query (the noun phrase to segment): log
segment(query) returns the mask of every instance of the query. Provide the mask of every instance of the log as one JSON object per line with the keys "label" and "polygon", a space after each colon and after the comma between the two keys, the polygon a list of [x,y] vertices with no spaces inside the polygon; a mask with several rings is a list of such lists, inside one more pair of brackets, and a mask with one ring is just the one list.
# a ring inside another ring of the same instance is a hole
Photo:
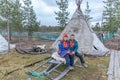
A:
{"label": "log", "polygon": [[21,70],[21,68],[15,68],[15,69],[8,71],[5,72],[7,73],[3,74],[6,76],[16,71]]}
{"label": "log", "polygon": [[[55,80],[60,80],[62,78],[70,71],[69,68],[66,68],[59,76],[54,79]],[[77,59],[79,58],[75,59],[75,63],[79,60]]]}
{"label": "log", "polygon": [[116,80],[120,80],[119,75],[119,67],[120,69],[119,64],[119,63],[118,59],[119,61],[118,56],[118,51],[116,51],[115,54],[115,62],[114,66],[115,64],[114,73],[114,79]]}
{"label": "log", "polygon": [[120,51],[112,50],[111,53],[109,66],[108,71],[107,75],[108,73],[108,80],[120,80],[120,76],[119,78],[120,74],[120,68],[119,64],[120,66],[119,60],[120,62]]}
{"label": "log", "polygon": [[32,63],[25,65],[24,68],[26,68],[32,66],[45,60],[50,58],[51,57],[47,57],[42,60],[36,61]]}
{"label": "log", "polygon": [[42,60],[36,61],[32,63],[26,65],[22,67],[15,68],[11,70],[6,72],[4,75],[6,76],[14,72],[25,68],[30,67],[34,65],[43,61],[50,58],[51,57],[47,57]]}
{"label": "log", "polygon": [[76,65],[75,66],[75,67],[82,68],[84,66]]}
{"label": "log", "polygon": [[113,74],[114,62],[114,51],[112,49],[110,56],[110,61],[108,70],[107,74],[108,76],[108,80],[113,80]]}

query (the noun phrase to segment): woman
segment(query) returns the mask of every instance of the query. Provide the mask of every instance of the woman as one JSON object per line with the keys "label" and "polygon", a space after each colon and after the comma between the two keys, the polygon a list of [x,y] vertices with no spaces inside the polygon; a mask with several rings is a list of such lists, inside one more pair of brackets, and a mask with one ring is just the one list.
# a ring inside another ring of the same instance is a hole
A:
{"label": "woman", "polygon": [[70,70],[73,70],[74,69],[73,64],[74,66],[74,55],[71,55],[70,52],[70,47],[68,39],[68,35],[66,34],[64,34],[62,40],[59,41],[59,46],[58,44],[59,49],[58,54],[61,56],[59,57],[65,58],[66,62],[66,66],[69,67]]}

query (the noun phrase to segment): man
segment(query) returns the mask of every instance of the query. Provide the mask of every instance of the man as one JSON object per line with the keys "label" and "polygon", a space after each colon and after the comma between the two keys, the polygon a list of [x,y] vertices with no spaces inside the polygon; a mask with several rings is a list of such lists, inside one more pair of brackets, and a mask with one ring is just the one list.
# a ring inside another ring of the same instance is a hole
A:
{"label": "man", "polygon": [[78,51],[78,43],[75,39],[75,35],[73,34],[71,34],[69,42],[70,48],[70,53],[73,54],[74,54],[78,57],[79,57],[80,60],[83,67],[86,68],[88,67],[84,60],[82,55],[78,53],[77,49]]}

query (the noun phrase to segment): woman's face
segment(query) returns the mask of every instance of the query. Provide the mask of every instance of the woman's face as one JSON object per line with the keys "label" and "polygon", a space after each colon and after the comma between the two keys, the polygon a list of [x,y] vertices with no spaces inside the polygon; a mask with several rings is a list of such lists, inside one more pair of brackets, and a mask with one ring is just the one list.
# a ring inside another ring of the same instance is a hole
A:
{"label": "woman's face", "polygon": [[64,37],[65,42],[67,39],[68,41],[68,37]]}

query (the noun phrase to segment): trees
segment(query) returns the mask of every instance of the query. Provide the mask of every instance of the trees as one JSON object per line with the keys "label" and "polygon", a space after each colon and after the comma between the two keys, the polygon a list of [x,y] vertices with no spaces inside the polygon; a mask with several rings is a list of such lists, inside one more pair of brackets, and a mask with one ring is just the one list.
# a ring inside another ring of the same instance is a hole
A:
{"label": "trees", "polygon": [[28,32],[28,36],[31,37],[33,32],[33,31],[37,31],[39,27],[39,25],[36,19],[36,15],[33,9],[32,3],[31,0],[24,0],[24,5],[26,6],[23,7],[24,11],[24,17],[23,24],[25,28]]}
{"label": "trees", "polygon": [[57,12],[54,13],[58,16],[56,17],[55,17],[58,22],[59,26],[61,27],[65,27],[67,25],[69,18],[68,19],[69,12],[67,11],[68,5],[68,0],[60,0],[60,2],[58,1],[56,1],[57,4],[59,9],[61,10]]}
{"label": "trees", "polygon": [[19,33],[23,31],[23,23],[22,25],[23,17],[23,12],[21,4],[19,1],[20,0],[15,0],[13,4],[13,10],[11,15],[12,15],[11,23],[12,21],[11,25],[13,29],[13,31],[18,31]]}
{"label": "trees", "polygon": [[8,24],[10,27],[9,26],[10,31],[9,29],[10,36],[9,34],[11,40],[11,37],[12,33],[16,31],[20,33],[21,32],[26,29],[27,30],[29,35],[31,36],[33,31],[38,31],[39,29],[39,23],[37,22],[36,15],[33,9],[33,7],[31,1],[32,0],[24,0],[24,6],[21,5],[20,0],[0,0],[0,16],[4,17],[9,20],[6,21],[8,22],[4,22],[0,21],[0,27],[2,30],[6,30]]}
{"label": "trees", "polygon": [[11,22],[10,21],[12,17],[12,11],[14,10],[13,7],[13,2],[10,0],[1,0],[0,3],[0,15],[6,18],[7,20],[7,22],[1,22],[1,25],[4,30],[7,29],[8,29],[8,43],[10,39],[11,41],[11,27],[10,26]]}
{"label": "trees", "polygon": [[114,32],[118,29],[120,25],[119,26],[120,20],[120,16],[119,18],[120,14],[120,1],[118,0],[106,0],[108,1],[104,1],[105,7],[104,5],[105,10],[103,12],[103,29],[106,31]]}
{"label": "trees", "polygon": [[101,27],[100,29],[100,24],[98,23],[96,23],[94,27],[92,29],[95,31],[100,31]]}
{"label": "trees", "polygon": [[92,18],[90,15],[90,13],[91,11],[89,7],[89,3],[87,1],[86,4],[86,8],[84,13],[86,14],[84,15],[87,22],[88,21],[89,22]]}
{"label": "trees", "polygon": [[119,28],[120,28],[120,0],[115,0],[115,5],[114,3],[115,9],[115,18],[116,20],[115,25],[116,23],[116,29]]}

